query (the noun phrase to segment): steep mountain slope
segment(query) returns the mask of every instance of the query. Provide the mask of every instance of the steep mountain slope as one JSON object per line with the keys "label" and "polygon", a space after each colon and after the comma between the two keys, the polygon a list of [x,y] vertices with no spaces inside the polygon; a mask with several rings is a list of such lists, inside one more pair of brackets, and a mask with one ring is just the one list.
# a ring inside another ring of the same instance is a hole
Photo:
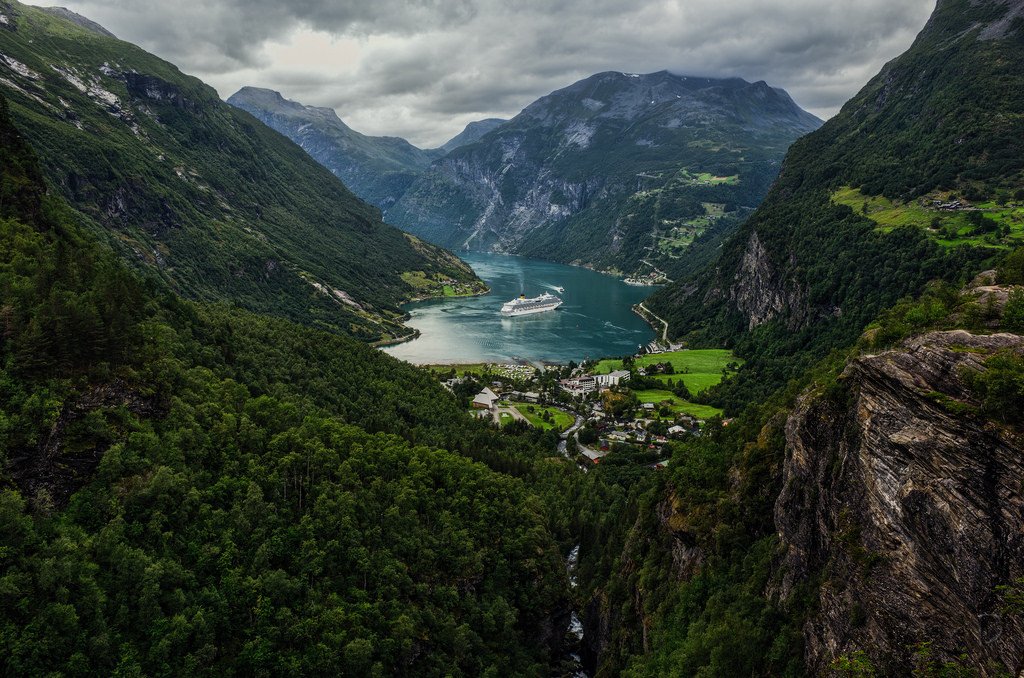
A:
{"label": "steep mountain slope", "polygon": [[586,478],[609,508],[582,535],[579,582],[589,599],[585,621],[588,657],[595,676],[736,675],[783,676],[1017,676],[1024,667],[1024,576],[1021,536],[1024,525],[1024,286],[1024,247],[1000,267],[961,290],[944,283],[931,285],[923,296],[888,309],[853,346],[834,353],[725,426],[710,425],[699,438],[682,443],[665,471],[648,483],[604,463]]}
{"label": "steep mountain slope", "polygon": [[421,150],[403,139],[395,137],[371,137],[352,130],[339,118],[333,109],[307,106],[283,98],[278,92],[254,87],[244,87],[227,99],[230,104],[248,112],[266,124],[294,141],[318,162],[340,178],[353,193],[386,212],[401,196],[416,178],[442,152]]}
{"label": "steep mountain slope", "polygon": [[[24,5],[4,1],[0,6],[5,21],[0,28],[0,84],[10,99],[12,116],[40,155],[48,180],[101,231],[138,263],[156,272],[180,293],[202,300],[223,300],[373,340],[404,333],[397,303],[427,292],[442,293],[444,279],[473,283],[472,272],[450,255],[381,223],[379,211],[359,201],[335,178],[292,143],[239,110],[220,101],[214,90],[144,51],[68,19]],[[415,287],[403,277],[430,281],[429,288]]]}
{"label": "steep mountain slope", "polygon": [[962,278],[965,265],[1024,242],[1024,50],[1020,2],[943,0],[909,51],[889,64],[823,128],[793,145],[779,179],[762,206],[722,250],[719,260],[700,274],[658,293],[648,306],[669,322],[673,335],[717,343],[736,343],[749,360],[747,381],[741,378],[732,388],[758,381],[766,393],[792,375],[800,356],[822,355],[828,348],[850,342],[877,312],[936,277]]}
{"label": "steep mountain slope", "polygon": [[46,188],[34,154],[11,124],[4,97],[0,97],[0,302],[3,322],[0,344],[0,669],[4,675],[547,675],[568,619],[566,570],[535,496],[521,481],[469,460],[466,455],[530,475],[555,443],[544,435],[496,431],[465,414],[465,407],[427,374],[354,340],[234,308],[181,301],[152,279],[144,283]]}
{"label": "steep mountain slope", "polygon": [[[1024,667],[1024,577],[1020,536],[1024,531],[1024,244],[1021,237],[1024,47],[1024,3],[1019,0],[942,0],[911,50],[891,63],[825,127],[795,144],[769,197],[707,271],[656,296],[650,304],[672,323],[674,333],[695,341],[735,343],[748,362],[716,395],[739,415],[726,426],[713,425],[677,450],[664,473],[646,485],[604,464],[587,478],[615,502],[581,541],[580,582],[590,601],[586,616],[587,652],[596,675],[1018,676]],[[989,259],[997,262],[997,272],[974,275]]]}
{"label": "steep mountain slope", "polygon": [[446,153],[450,152],[454,149],[474,143],[490,132],[506,122],[508,120],[496,118],[489,118],[478,121],[471,122],[457,135],[441,146],[440,149]]}
{"label": "steep mountain slope", "polygon": [[492,249],[631,271],[643,269],[645,257],[669,262],[680,256],[693,239],[760,201],[777,172],[779,162],[791,142],[821,123],[797,107],[786,93],[761,83],[676,76],[667,72],[646,74],[600,73],[544,97],[473,144],[456,149],[437,162],[409,190],[389,213],[389,220],[409,231],[450,248]]}
{"label": "steep mountain slope", "polygon": [[469,123],[463,131],[437,149],[421,149],[398,137],[372,137],[357,132],[344,123],[333,109],[308,106],[286,99],[278,92],[264,88],[244,87],[227,99],[228,103],[247,112],[298,144],[312,157],[342,180],[348,188],[360,198],[380,208],[385,216],[418,177],[424,173],[432,162],[454,149],[474,142],[506,121],[499,119],[487,119]]}

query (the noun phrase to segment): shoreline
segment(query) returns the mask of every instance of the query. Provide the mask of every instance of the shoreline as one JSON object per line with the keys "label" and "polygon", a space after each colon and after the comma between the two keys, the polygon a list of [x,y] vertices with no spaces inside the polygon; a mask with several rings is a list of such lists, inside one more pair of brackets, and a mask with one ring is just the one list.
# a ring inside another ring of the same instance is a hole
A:
{"label": "shoreline", "polygon": [[669,326],[667,322],[655,314],[644,306],[644,302],[640,302],[632,307],[633,312],[635,313],[651,326],[657,334],[659,328],[655,325],[655,321],[662,323],[661,334],[658,341],[669,346],[668,334]]}
{"label": "shoreline", "polygon": [[414,329],[411,333],[400,337],[396,337],[389,339],[384,339],[368,344],[374,348],[383,348],[410,342],[422,335],[419,329]]}

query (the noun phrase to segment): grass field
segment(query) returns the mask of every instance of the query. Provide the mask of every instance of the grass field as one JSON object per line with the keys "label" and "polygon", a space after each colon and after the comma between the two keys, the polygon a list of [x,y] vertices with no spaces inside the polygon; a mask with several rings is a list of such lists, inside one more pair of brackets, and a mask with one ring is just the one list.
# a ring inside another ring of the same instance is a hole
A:
{"label": "grass field", "polygon": [[725,176],[716,176],[706,172],[695,174],[683,170],[678,177],[684,185],[723,185],[721,184],[735,185],[740,183],[740,179],[739,175]]}
{"label": "grass field", "polygon": [[[671,379],[676,383],[681,379],[691,393],[696,394],[719,383],[723,377],[723,371],[729,363],[734,363],[738,366],[743,363],[731,351],[723,349],[699,349],[669,352],[642,356],[636,360],[636,366],[641,367],[657,363],[671,363],[676,373],[672,375],[655,375],[659,381],[666,382]],[[607,359],[599,362],[594,371],[600,375],[622,368],[622,361],[617,359]]]}
{"label": "grass field", "polygon": [[1001,207],[991,202],[974,205],[988,218],[1009,229],[1009,235],[1005,237],[973,234],[974,227],[968,220],[968,211],[941,211],[914,201],[907,203],[896,202],[882,196],[865,196],[859,189],[846,187],[835,192],[832,197],[833,202],[848,206],[858,213],[864,213],[864,205],[868,206],[866,216],[879,225],[879,230],[887,232],[900,227],[911,226],[923,229],[941,245],[949,247],[966,244],[975,246],[1005,248],[1024,243],[1024,207],[1018,206]]}
{"label": "grass field", "polygon": [[449,279],[442,274],[434,273],[432,277],[422,271],[410,271],[402,273],[401,278],[420,293],[446,297],[459,297],[472,296],[483,291],[480,287],[470,284],[445,282]]}
{"label": "grass field", "polygon": [[706,419],[723,414],[721,410],[711,406],[692,403],[681,399],[669,391],[655,390],[648,390],[634,391],[641,403],[654,403],[658,405],[666,401],[671,402],[670,409],[675,413],[685,413],[701,419]]}
{"label": "grass field", "polygon": [[714,223],[725,215],[724,204],[702,202],[706,214],[681,222],[663,222],[670,228],[666,235],[656,235],[655,239],[658,249],[666,254],[671,255],[689,246],[695,239],[701,235]]}
{"label": "grass field", "polygon": [[[560,432],[570,427],[575,421],[574,417],[556,408],[526,403],[514,402],[510,404],[517,410],[535,427],[545,430],[554,428]],[[545,411],[550,412],[552,419],[551,423],[540,418]],[[529,411],[532,407],[533,411]]]}

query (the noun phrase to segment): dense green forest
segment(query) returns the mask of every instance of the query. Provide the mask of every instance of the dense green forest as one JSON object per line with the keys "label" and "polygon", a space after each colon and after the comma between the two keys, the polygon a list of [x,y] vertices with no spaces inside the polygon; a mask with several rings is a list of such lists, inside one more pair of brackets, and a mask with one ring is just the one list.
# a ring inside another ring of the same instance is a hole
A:
{"label": "dense green forest", "polygon": [[58,199],[47,197],[33,153],[14,131],[4,106],[0,120],[2,175],[0,282],[4,330],[0,344],[0,480],[0,655],[4,674],[140,674],[545,675],[568,612],[567,583],[551,506],[524,479],[540,473],[557,484],[562,464],[543,459],[554,444],[541,433],[500,433],[467,417],[461,405],[428,375],[355,341],[234,308],[202,305],[174,298],[158,280],[141,280],[75,222],[76,215]]}
{"label": "dense green forest", "polygon": [[[220,301],[371,340],[406,334],[398,304],[429,291],[404,283],[401,274],[418,271],[468,283],[479,282],[469,268],[453,256],[382,223],[379,211],[354,197],[343,184],[296,145],[246,113],[221,101],[214,89],[139,48],[40,9],[5,0],[0,7],[8,22],[0,32],[5,88],[15,122],[35,148],[50,184],[81,214],[80,222],[108,241],[137,266],[158,277],[181,296],[206,301]],[[431,291],[440,297],[443,287],[437,283]]]}

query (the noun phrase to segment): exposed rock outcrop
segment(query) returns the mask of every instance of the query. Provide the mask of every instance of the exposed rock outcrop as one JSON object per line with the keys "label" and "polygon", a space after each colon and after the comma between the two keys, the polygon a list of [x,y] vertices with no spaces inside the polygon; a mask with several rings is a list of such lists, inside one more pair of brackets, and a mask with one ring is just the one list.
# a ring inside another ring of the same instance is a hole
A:
{"label": "exposed rock outcrop", "polygon": [[663,72],[647,74],[599,73],[537,100],[512,119],[491,130],[474,143],[453,150],[418,177],[388,215],[397,225],[436,243],[452,247],[510,252],[588,265],[628,270],[650,265],[642,260],[658,257],[671,229],[684,226],[692,239],[706,224],[759,203],[773,178],[785,148],[799,136],[820,126],[820,120],[800,109],[786,93],[760,82],[692,77]]}
{"label": "exposed rock outcrop", "polygon": [[120,409],[138,416],[153,417],[162,416],[166,407],[121,380],[114,380],[108,383],[97,385],[64,404],[48,435],[40,441],[37,448],[24,450],[9,460],[8,471],[22,493],[42,508],[63,507],[74,492],[88,482],[104,454],[113,443],[112,428],[100,433],[89,431],[79,425],[87,416],[116,419]]}
{"label": "exposed rock outcrop", "polygon": [[799,584],[820,578],[816,609],[804,627],[807,667],[811,674],[823,674],[839,655],[862,649],[880,671],[909,676],[915,646],[930,642],[933,655],[942,661],[961,657],[986,676],[1002,665],[1016,676],[1024,667],[1024,622],[1006,613],[997,587],[1024,576],[1024,442],[1019,431],[995,425],[979,415],[966,375],[986,370],[984,360],[997,351],[1024,352],[1024,338],[1013,334],[975,335],[965,331],[935,332],[908,340],[897,349],[853,360],[844,372],[841,389],[805,396],[788,420],[784,489],[776,504],[776,523],[784,544],[782,598],[791,598]]}

